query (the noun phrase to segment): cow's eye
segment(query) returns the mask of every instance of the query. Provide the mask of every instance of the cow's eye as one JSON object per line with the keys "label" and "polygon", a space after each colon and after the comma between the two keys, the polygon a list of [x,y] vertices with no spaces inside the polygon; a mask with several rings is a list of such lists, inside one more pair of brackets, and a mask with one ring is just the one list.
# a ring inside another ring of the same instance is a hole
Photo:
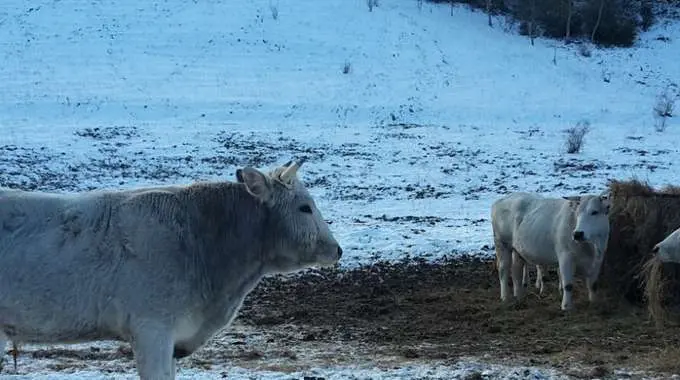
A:
{"label": "cow's eye", "polygon": [[310,206],[308,205],[302,205],[299,209],[301,212],[306,213],[312,213],[312,210]]}
{"label": "cow's eye", "polygon": [[592,214],[593,216],[598,214],[598,212],[599,211],[595,210],[591,212],[591,216]]}

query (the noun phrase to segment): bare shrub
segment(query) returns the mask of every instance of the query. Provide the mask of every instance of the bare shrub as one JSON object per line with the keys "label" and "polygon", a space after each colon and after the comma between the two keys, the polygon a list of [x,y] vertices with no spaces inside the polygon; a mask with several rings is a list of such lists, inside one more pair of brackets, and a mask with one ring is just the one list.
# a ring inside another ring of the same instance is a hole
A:
{"label": "bare shrub", "polygon": [[667,119],[673,116],[675,100],[670,93],[666,90],[657,96],[657,100],[653,108],[653,113],[655,121],[655,130],[658,132],[662,132],[666,129],[667,123]]}
{"label": "bare shrub", "polygon": [[278,5],[277,5],[270,3],[270,8],[271,14],[273,19],[276,20],[278,19],[278,13],[279,15],[278,9]]}
{"label": "bare shrub", "polygon": [[347,61],[345,61],[342,72],[344,73],[342,74],[349,74],[351,71],[351,62]]}
{"label": "bare shrub", "polygon": [[367,4],[370,12],[372,12],[372,11],[374,7],[378,7],[378,0],[367,0]]}
{"label": "bare shrub", "polygon": [[566,136],[565,145],[566,152],[569,154],[579,153],[581,151],[584,141],[585,135],[589,132],[590,128],[590,123],[587,121],[579,121],[576,126],[566,129],[565,132]]}

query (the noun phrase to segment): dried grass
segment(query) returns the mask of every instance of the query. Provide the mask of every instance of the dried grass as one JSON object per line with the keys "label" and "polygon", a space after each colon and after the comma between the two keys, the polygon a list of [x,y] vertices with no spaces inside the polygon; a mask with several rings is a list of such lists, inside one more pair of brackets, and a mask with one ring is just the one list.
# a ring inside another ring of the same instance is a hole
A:
{"label": "dried grass", "polygon": [[[652,247],[680,226],[680,186],[667,186],[661,189],[655,189],[644,182],[636,180],[623,181],[613,180],[608,184],[611,203],[610,216],[610,237],[601,276],[602,288],[613,298],[623,298],[632,303],[643,306],[649,299],[672,304],[680,305],[680,267],[660,264],[650,260]],[[650,297],[653,290],[664,293],[665,299]]]}
{"label": "dried grass", "polygon": [[668,320],[668,314],[663,305],[664,295],[667,289],[668,281],[663,274],[663,262],[656,256],[651,257],[642,267],[641,273],[642,277],[641,285],[644,289],[644,297],[647,304],[647,308],[650,315],[657,327],[662,327]]}

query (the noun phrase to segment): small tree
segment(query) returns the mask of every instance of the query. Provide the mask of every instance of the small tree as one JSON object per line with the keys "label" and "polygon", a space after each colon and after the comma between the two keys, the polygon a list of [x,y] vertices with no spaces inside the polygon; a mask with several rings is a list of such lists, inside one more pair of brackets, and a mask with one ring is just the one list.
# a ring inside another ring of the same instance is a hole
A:
{"label": "small tree", "polygon": [[347,60],[346,60],[343,67],[342,73],[345,74],[349,74],[351,70],[351,62]]}
{"label": "small tree", "polygon": [[566,138],[565,143],[565,147],[566,153],[571,154],[579,153],[583,147],[584,139],[585,135],[590,131],[590,123],[587,121],[579,121],[576,126],[569,128],[565,130]]}
{"label": "small tree", "polygon": [[604,11],[605,0],[600,0],[599,8],[598,9],[597,18],[592,30],[590,38],[591,42],[595,42],[595,36],[600,25],[602,19],[603,9]]}
{"label": "small tree", "polygon": [[492,21],[491,8],[492,0],[486,0],[486,12],[488,16],[488,25],[489,27],[493,27]]}
{"label": "small tree", "polygon": [[378,0],[367,0],[367,4],[370,12],[372,12],[372,11],[374,7],[378,7]]}
{"label": "small tree", "polygon": [[278,1],[277,4],[273,4],[270,0],[270,4],[269,4],[271,15],[274,20],[277,20],[278,18],[279,11],[278,8]]}
{"label": "small tree", "polygon": [[656,102],[653,108],[653,113],[655,121],[655,130],[658,132],[662,132],[666,129],[667,123],[667,119],[673,116],[675,100],[668,92],[669,91],[665,90],[657,96]]}

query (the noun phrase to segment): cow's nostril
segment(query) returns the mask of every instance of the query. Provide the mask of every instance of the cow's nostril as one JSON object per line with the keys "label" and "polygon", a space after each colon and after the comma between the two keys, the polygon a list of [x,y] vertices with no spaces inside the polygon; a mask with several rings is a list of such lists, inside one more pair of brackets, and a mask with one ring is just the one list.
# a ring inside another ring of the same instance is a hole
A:
{"label": "cow's nostril", "polygon": [[343,252],[342,248],[338,246],[338,251],[337,249],[338,257],[339,258],[341,258],[343,253]]}
{"label": "cow's nostril", "polygon": [[583,240],[584,236],[584,235],[583,231],[574,231],[573,235],[573,239],[578,241],[579,240]]}
{"label": "cow's nostril", "polygon": [[653,253],[658,253],[659,251],[659,246],[657,245],[655,245],[652,250]]}

